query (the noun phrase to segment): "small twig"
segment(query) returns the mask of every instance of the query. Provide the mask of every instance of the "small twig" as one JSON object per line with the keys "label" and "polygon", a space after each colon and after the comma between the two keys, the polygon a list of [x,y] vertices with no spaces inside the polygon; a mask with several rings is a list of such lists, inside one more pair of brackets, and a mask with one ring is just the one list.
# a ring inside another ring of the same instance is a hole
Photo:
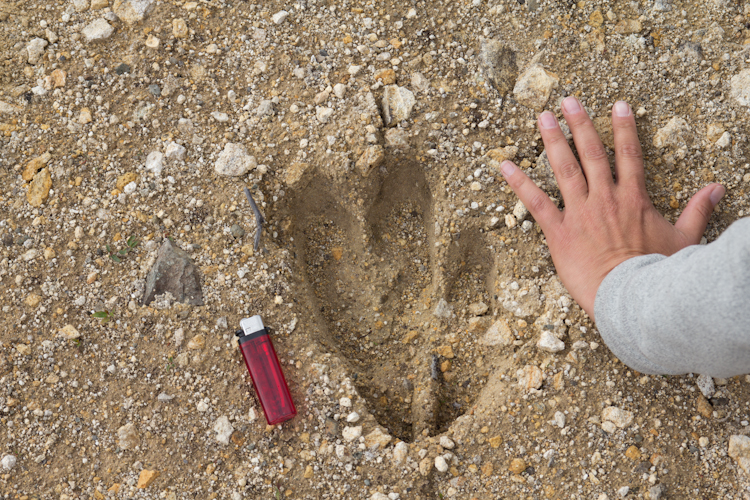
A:
{"label": "small twig", "polygon": [[250,192],[245,186],[244,191],[253,211],[257,227],[254,239],[254,251],[258,251],[260,244],[261,235],[262,229],[263,224],[266,222],[257,205],[253,199]]}
{"label": "small twig", "polygon": [[431,379],[435,381],[439,380],[440,373],[439,358],[437,355],[433,354],[431,358],[430,368],[431,374]]}

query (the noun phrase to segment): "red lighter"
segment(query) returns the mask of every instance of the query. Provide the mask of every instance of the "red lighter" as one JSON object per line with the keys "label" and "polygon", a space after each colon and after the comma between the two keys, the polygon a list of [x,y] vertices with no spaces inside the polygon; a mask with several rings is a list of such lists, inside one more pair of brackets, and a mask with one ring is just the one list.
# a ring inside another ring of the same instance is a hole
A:
{"label": "red lighter", "polygon": [[297,414],[294,404],[279,362],[269,335],[263,324],[260,316],[256,315],[249,318],[245,318],[240,321],[241,330],[236,333],[238,337],[238,343],[255,388],[257,395],[269,425],[279,424],[292,418]]}

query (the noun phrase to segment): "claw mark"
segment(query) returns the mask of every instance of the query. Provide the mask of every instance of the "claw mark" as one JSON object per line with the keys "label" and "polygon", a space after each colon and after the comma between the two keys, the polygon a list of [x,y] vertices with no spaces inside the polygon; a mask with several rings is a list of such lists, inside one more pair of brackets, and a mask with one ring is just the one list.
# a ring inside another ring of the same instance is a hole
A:
{"label": "claw mark", "polygon": [[258,251],[260,244],[261,235],[263,224],[266,222],[257,205],[252,197],[250,192],[246,186],[244,192],[252,208],[257,227],[254,239],[254,251]]}

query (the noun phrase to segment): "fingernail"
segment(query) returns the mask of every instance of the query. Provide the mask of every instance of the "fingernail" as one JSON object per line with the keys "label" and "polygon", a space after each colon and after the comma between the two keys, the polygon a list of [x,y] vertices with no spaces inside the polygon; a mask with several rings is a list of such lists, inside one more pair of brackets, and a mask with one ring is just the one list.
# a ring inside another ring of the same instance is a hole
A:
{"label": "fingernail", "polygon": [[515,172],[516,168],[513,164],[512,162],[506,160],[501,163],[501,169],[503,174],[506,178],[513,174]]}
{"label": "fingernail", "polygon": [[575,97],[569,96],[563,100],[562,106],[565,112],[570,114],[574,114],[579,112],[582,110],[581,106],[579,102]]}
{"label": "fingernail", "polygon": [[540,127],[544,129],[549,129],[557,127],[557,121],[553,113],[548,111],[544,111],[539,117]]}
{"label": "fingernail", "polygon": [[615,116],[620,117],[628,117],[631,113],[631,109],[628,103],[624,101],[618,101],[614,104],[613,109]]}
{"label": "fingernail", "polygon": [[720,184],[714,188],[710,195],[710,199],[713,205],[716,206],[724,195],[726,191],[725,187]]}

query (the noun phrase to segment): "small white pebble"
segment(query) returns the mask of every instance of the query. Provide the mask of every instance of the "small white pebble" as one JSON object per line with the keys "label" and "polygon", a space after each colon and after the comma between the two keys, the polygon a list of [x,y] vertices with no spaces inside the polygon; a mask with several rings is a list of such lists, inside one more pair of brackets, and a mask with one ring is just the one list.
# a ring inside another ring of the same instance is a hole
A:
{"label": "small white pebble", "polygon": [[455,445],[455,444],[449,437],[445,436],[441,436],[439,442],[440,446],[446,449],[453,449]]}
{"label": "small white pebble", "polygon": [[360,417],[358,413],[356,412],[352,412],[346,417],[346,421],[349,423],[355,423],[359,421]]}
{"label": "small white pebble", "polygon": [[288,16],[288,12],[284,10],[281,10],[273,15],[272,18],[273,22],[278,25],[281,24],[285,21]]}
{"label": "small white pebble", "polygon": [[352,426],[343,428],[342,434],[343,438],[347,441],[352,441],[358,438],[362,435],[362,426],[350,427]]}

